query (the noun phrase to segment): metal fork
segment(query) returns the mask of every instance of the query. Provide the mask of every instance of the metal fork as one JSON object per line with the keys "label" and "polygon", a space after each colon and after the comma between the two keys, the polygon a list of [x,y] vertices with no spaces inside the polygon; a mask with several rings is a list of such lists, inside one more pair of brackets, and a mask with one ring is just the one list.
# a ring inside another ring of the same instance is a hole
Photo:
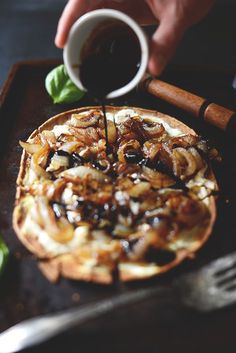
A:
{"label": "metal fork", "polygon": [[236,91],[236,74],[233,79],[232,86]]}
{"label": "metal fork", "polygon": [[175,292],[180,300],[180,304],[200,311],[207,312],[227,306],[236,302],[236,252],[235,252],[213,261],[200,269],[190,273],[182,275],[173,281],[166,287],[160,285],[132,291],[115,296],[114,297],[85,305],[54,314],[51,314],[30,319],[17,324],[0,334],[0,353],[12,353],[41,343],[77,325],[80,325],[88,321],[99,317],[115,309],[142,301],[152,297],[158,300],[166,296],[167,292]]}

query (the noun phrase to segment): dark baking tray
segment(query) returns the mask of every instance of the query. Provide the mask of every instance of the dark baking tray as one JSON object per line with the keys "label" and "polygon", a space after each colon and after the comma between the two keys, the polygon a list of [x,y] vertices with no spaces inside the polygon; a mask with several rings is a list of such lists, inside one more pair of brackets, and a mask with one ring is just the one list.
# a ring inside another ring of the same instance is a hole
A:
{"label": "dark baking tray", "polygon": [[[187,123],[218,147],[224,158],[224,162],[219,166],[215,166],[221,190],[218,200],[218,217],[211,237],[205,246],[198,253],[194,261],[188,260],[172,271],[158,278],[138,283],[122,284],[116,283],[110,286],[104,286],[78,281],[61,280],[58,284],[50,284],[38,270],[36,259],[18,242],[11,225],[15,193],[15,183],[18,172],[21,149],[18,143],[19,139],[25,140],[34,129],[50,117],[62,111],[78,106],[95,105],[95,101],[86,95],[77,105],[53,105],[43,86],[47,72],[59,63],[58,60],[17,63],[12,69],[1,93],[0,102],[0,230],[10,249],[11,256],[6,271],[0,281],[0,331],[24,319],[41,314],[53,312],[113,295],[117,293],[155,284],[168,286],[172,279],[185,272],[190,272],[211,260],[236,249],[235,217],[236,193],[235,141],[225,134],[150,96],[136,91],[110,104],[139,106],[155,109],[174,116]],[[127,352],[148,353],[152,352],[165,353],[171,352],[192,353],[206,352],[211,353],[236,352],[235,336],[236,314],[236,305],[208,314],[201,314],[189,309],[184,309],[179,306],[177,298],[173,297],[155,300],[155,299],[114,312],[79,328],[74,329],[49,342],[31,350],[29,352],[70,352]],[[161,78],[232,109],[236,109],[235,93],[232,88],[233,70],[225,70],[214,68],[169,68]]]}

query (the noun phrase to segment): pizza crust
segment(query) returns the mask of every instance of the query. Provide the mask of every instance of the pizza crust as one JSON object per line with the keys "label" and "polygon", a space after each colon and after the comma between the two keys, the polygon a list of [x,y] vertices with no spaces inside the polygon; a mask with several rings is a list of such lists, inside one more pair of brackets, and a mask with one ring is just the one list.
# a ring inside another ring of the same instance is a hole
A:
{"label": "pizza crust", "polygon": [[76,280],[90,281],[103,284],[110,284],[113,280],[113,276],[112,269],[105,265],[101,266],[89,266],[85,264],[80,264],[75,257],[71,254],[65,254],[55,258],[42,260],[39,263],[39,268],[50,281],[56,283],[61,276],[67,278],[71,279]]}
{"label": "pizza crust", "polygon": [[[72,279],[77,280],[91,281],[103,284],[110,284],[113,280],[113,268],[105,265],[89,265],[85,263],[80,263],[79,259],[72,253],[53,256],[44,249],[33,232],[25,234],[22,230],[24,219],[24,213],[22,212],[21,201],[24,196],[24,185],[23,181],[26,174],[29,163],[29,158],[27,153],[23,151],[20,164],[20,168],[17,180],[17,186],[15,206],[13,214],[13,226],[16,233],[21,242],[33,253],[40,259],[39,267],[46,277],[53,282],[57,281],[61,276]],[[210,196],[204,202],[207,203],[210,214],[210,219],[207,227],[203,230],[199,236],[200,240],[196,242],[187,250],[181,250],[177,251],[175,260],[163,266],[158,266],[155,264],[124,262],[118,264],[118,269],[120,280],[125,281],[136,280],[148,278],[163,273],[176,266],[187,257],[191,257],[193,253],[199,249],[206,241],[210,235],[216,218],[216,207],[214,197]],[[126,107],[118,107],[106,106],[107,113],[116,113],[122,109],[132,109],[139,115],[144,115],[150,117],[157,117],[163,120],[173,128],[178,129],[184,134],[197,135],[194,131],[183,123],[174,118],[159,112],[140,108]],[[55,125],[63,124],[67,122],[72,114],[85,112],[89,110],[100,109],[100,107],[89,106],[72,110],[57,115],[49,119],[31,134],[29,139],[31,139],[44,130],[52,130]],[[211,171],[209,178],[217,185],[214,175]]]}

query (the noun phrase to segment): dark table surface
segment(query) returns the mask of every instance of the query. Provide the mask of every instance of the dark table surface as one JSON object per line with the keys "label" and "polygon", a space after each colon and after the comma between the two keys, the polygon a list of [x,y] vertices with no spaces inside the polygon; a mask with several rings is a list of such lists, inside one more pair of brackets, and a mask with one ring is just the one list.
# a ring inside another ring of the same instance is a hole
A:
{"label": "dark table surface", "polygon": [[[152,301],[141,307],[138,313],[135,307],[123,310],[91,324],[62,336],[53,342],[28,351],[35,353],[63,352],[74,353],[79,351],[89,353],[95,351],[100,352],[155,353],[179,352],[198,353],[234,353],[236,349],[235,337],[236,307],[224,309],[221,313],[212,313],[206,317],[188,312],[178,311],[174,304],[160,308],[157,316],[156,311],[152,309]],[[199,94],[203,94],[210,98],[214,97],[218,103],[224,104],[235,110],[235,96],[230,85],[233,75],[221,73],[228,68],[234,68],[236,73],[236,25],[235,16],[236,4],[235,0],[223,0],[217,2],[210,15],[187,33],[179,47],[172,64],[179,64],[183,67],[188,66],[219,68],[208,71],[206,78],[203,71],[185,71],[182,77],[179,70],[175,82],[186,88],[193,89]],[[54,58],[61,58],[61,51],[55,48],[53,41],[59,16],[65,4],[65,0],[44,0],[40,1],[32,0],[19,1],[15,0],[0,0],[0,87],[6,78],[11,65],[20,60]],[[59,286],[48,283],[38,271],[35,262],[26,254],[25,260],[19,262],[19,271],[14,271],[18,263],[16,259],[12,266],[12,271],[5,273],[15,293],[10,293],[8,288],[0,288],[1,300],[0,311],[0,320],[4,318],[4,310],[1,305],[5,303],[12,306],[12,311],[19,304],[22,294],[30,309],[36,306],[37,298],[41,298],[37,308],[51,307],[54,311],[59,308],[71,306],[71,296],[75,289],[82,295],[84,302],[104,296],[104,290],[100,287],[62,281]],[[225,253],[231,248],[229,242],[224,245],[221,237],[216,237],[208,244],[198,258],[198,262],[205,259],[209,259],[214,253],[220,255],[222,248]],[[46,105],[38,107],[44,112],[50,107],[55,114],[59,108],[52,106],[45,93],[41,93],[44,97]],[[22,87],[27,86],[30,91],[31,81],[29,77],[27,82],[22,83]],[[176,273],[167,276],[162,280],[168,285],[168,279]],[[31,311],[23,315],[33,316],[39,313]],[[115,292],[116,288],[107,289],[107,294]],[[149,101],[152,106],[156,108],[156,101]],[[39,87],[43,87],[43,81],[40,76]],[[31,128],[32,122],[26,121],[26,126]],[[171,81],[171,71],[165,77]],[[221,227],[218,232],[224,233],[223,222]],[[27,98],[27,94],[22,89],[22,96]],[[20,246],[13,238],[10,242]],[[232,236],[232,245],[235,250],[235,242]],[[24,105],[19,103],[24,113]],[[4,215],[5,204],[1,209]],[[226,91],[222,95],[222,86]],[[188,263],[181,270],[188,268]],[[19,305],[18,311],[24,310]],[[15,302],[10,304],[12,297]],[[29,108],[35,111],[33,105]],[[217,135],[218,141],[222,135]],[[144,100],[143,105],[148,105]],[[219,212],[219,217],[224,218]],[[235,173],[235,169],[229,172]],[[13,109],[18,110],[16,105]]]}

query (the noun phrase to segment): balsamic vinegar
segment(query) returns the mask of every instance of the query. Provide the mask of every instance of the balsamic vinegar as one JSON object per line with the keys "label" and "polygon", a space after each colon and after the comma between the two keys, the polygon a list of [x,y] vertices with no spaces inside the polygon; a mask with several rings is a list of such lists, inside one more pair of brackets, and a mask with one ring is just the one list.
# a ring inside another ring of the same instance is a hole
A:
{"label": "balsamic vinegar", "polygon": [[107,124],[105,105],[105,101],[107,94],[124,86],[131,81],[136,74],[139,68],[141,56],[141,49],[136,34],[125,24],[118,20],[109,20],[102,23],[92,32],[82,50],[80,66],[80,78],[83,85],[93,97],[99,101],[103,109],[107,152],[109,151]]}

